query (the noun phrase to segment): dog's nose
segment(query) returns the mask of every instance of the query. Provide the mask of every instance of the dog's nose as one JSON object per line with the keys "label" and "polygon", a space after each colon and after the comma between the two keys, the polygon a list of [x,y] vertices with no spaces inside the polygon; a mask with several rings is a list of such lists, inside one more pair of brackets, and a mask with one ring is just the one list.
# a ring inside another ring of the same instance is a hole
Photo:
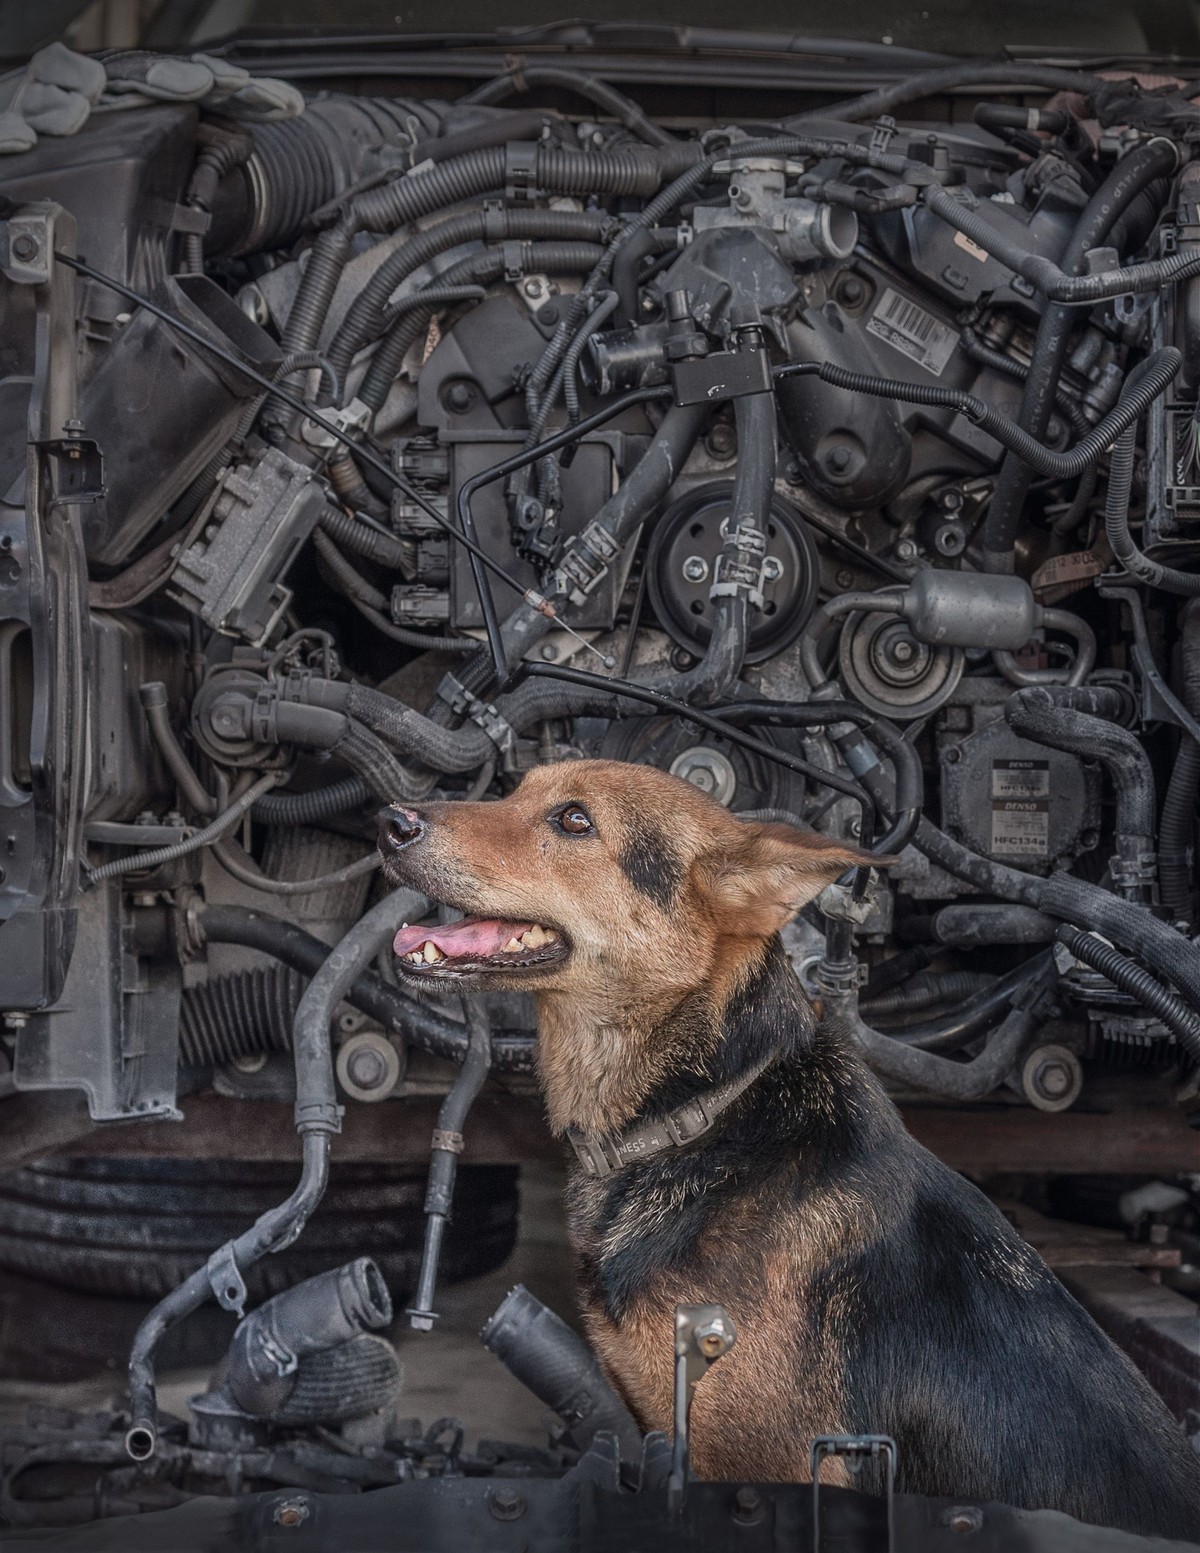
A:
{"label": "dog's nose", "polygon": [[398,851],[408,846],[419,838],[425,831],[426,823],[416,811],[395,806],[391,806],[381,811],[378,817],[378,833],[380,850],[384,853]]}

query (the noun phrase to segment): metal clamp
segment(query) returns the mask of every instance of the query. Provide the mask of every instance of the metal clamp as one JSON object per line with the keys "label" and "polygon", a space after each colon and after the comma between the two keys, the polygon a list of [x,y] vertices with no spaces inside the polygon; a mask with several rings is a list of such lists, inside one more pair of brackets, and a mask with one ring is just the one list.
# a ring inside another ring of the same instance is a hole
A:
{"label": "metal clamp", "polygon": [[690,1472],[689,1455],[689,1423],[695,1388],[713,1363],[730,1351],[737,1339],[737,1329],[728,1312],[719,1304],[678,1304],[675,1313],[674,1439],[671,1470],[668,1480],[668,1508],[671,1515],[678,1516],[682,1510],[685,1488]]}
{"label": "metal clamp", "polygon": [[856,1476],[869,1464],[883,1460],[885,1474],[884,1495],[886,1522],[886,1553],[894,1553],[894,1485],[898,1454],[895,1441],[888,1435],[839,1435],[817,1437],[812,1441],[811,1454],[813,1553],[820,1553],[821,1545],[820,1517],[821,1505],[820,1467],[823,1460],[835,1457],[844,1457],[851,1475]]}
{"label": "metal clamp", "polygon": [[439,684],[437,694],[455,713],[466,716],[486,733],[502,756],[508,757],[516,747],[517,733],[493,704],[484,702],[469,690],[451,673],[447,672]]}
{"label": "metal clamp", "polygon": [[561,559],[555,581],[575,605],[580,605],[604,577],[621,552],[621,544],[600,524],[593,519],[573,541]]}
{"label": "metal clamp", "polygon": [[431,1148],[458,1154],[462,1154],[464,1147],[464,1135],[459,1131],[435,1128],[432,1133]]}
{"label": "metal clamp", "polygon": [[[322,409],[323,417],[334,424],[340,433],[363,432],[369,427],[374,412],[362,400],[355,398],[343,407]],[[306,445],[318,450],[329,450],[342,444],[346,438],[336,436],[324,427],[307,418],[300,424],[300,436]]]}
{"label": "metal clamp", "polygon": [[534,142],[508,142],[505,146],[505,197],[510,200],[528,201],[533,199],[536,193],[535,167],[538,145]]}
{"label": "metal clamp", "polygon": [[226,1242],[210,1255],[206,1264],[206,1274],[216,1300],[223,1309],[235,1313],[240,1319],[244,1317],[244,1308],[248,1293],[244,1280],[233,1254],[233,1242]]}

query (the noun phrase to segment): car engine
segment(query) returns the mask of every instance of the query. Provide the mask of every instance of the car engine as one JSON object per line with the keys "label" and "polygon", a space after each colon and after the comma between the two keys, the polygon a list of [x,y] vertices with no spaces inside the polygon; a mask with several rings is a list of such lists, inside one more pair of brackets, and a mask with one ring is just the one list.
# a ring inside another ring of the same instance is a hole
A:
{"label": "car engine", "polygon": [[[923,79],[769,122],[652,115],[592,75],[565,82],[572,108],[508,107],[510,76],[453,98],[313,92],[298,116],[255,124],[171,102],[97,115],[75,136],[0,161],[0,1011],[0,1110],[40,1091],[83,1091],[90,1123],[158,1121],[164,1154],[189,1096],[295,1107],[306,1171],[285,1218],[179,1285],[164,1326],[221,1290],[303,1225],[343,1114],[413,1093],[478,1091],[473,1054],[518,1089],[533,1083],[532,1013],[515,994],[491,994],[465,1020],[457,1000],[406,998],[386,959],[401,907],[418,921],[430,903],[387,896],[378,882],[373,815],[389,801],[499,796],[536,764],[591,756],[652,764],[683,777],[738,814],[851,838],[895,866],[848,875],[786,930],[795,972],[907,1107],[1164,1113],[1179,1119],[1179,1171],[1200,1101],[1200,956],[1194,852],[1200,716],[1200,125],[1178,92],[1034,67],[993,92],[983,81],[939,118],[905,118]],[[154,1450],[152,1407],[152,1332],[135,1353],[130,1454]],[[306,1080],[301,1054],[323,1051],[335,1079]],[[429,1310],[437,1236],[413,1301]]]}

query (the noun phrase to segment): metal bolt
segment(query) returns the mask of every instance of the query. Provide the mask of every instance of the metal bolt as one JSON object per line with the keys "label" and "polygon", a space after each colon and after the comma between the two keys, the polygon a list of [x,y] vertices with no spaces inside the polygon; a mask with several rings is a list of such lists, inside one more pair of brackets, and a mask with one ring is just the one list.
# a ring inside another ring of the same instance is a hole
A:
{"label": "metal bolt", "polygon": [[37,241],[30,233],[22,232],[14,236],[11,246],[12,255],[19,260],[28,261],[34,258],[38,252],[39,246]]}
{"label": "metal bolt", "polygon": [[773,556],[767,556],[764,560],[762,570],[763,581],[772,582],[778,580],[782,575],[784,570],[782,561],[778,558]]}
{"label": "metal bolt", "polygon": [[735,1334],[732,1330],[729,1323],[720,1316],[714,1316],[711,1320],[695,1327],[694,1340],[699,1351],[710,1360],[719,1357],[733,1345]]}
{"label": "metal bolt", "polygon": [[984,1520],[983,1512],[975,1506],[954,1506],[944,1511],[942,1517],[943,1525],[949,1530],[961,1535],[973,1534],[982,1528]]}
{"label": "metal bolt", "polygon": [[364,1046],[357,1049],[352,1053],[348,1063],[349,1076],[354,1083],[365,1089],[375,1088],[384,1081],[386,1074],[386,1066],[382,1053],[370,1047]]}
{"label": "metal bolt", "polygon": [[896,542],[895,551],[897,559],[903,562],[910,562],[916,560],[918,555],[918,547],[915,541],[910,538],[902,538]]}
{"label": "metal bolt", "polygon": [[724,459],[732,456],[736,450],[737,441],[734,427],[723,421],[718,421],[711,428],[705,440],[708,451],[713,457]]}
{"label": "metal bolt", "polygon": [[495,1519],[503,1521],[512,1521],[520,1518],[526,1511],[526,1501],[523,1495],[514,1488],[499,1487],[493,1491],[489,1497],[489,1511]]}
{"label": "metal bolt", "polygon": [[701,583],[709,576],[709,564],[702,556],[694,555],[686,558],[682,565],[682,573],[686,581],[694,583]]}
{"label": "metal bolt", "polygon": [[454,383],[448,388],[446,398],[449,408],[456,413],[463,413],[471,408],[475,397],[474,392],[468,384],[460,381]]}
{"label": "metal bolt", "polygon": [[753,1487],[742,1486],[735,1495],[732,1516],[738,1523],[746,1525],[754,1524],[761,1520],[764,1512],[764,1505],[760,1494]]}
{"label": "metal bolt", "polygon": [[1069,1090],[1073,1077],[1063,1063],[1053,1060],[1040,1064],[1035,1075],[1035,1081],[1042,1093],[1049,1098],[1058,1098]]}
{"label": "metal bolt", "polygon": [[958,762],[961,757],[961,752],[958,746],[949,746],[943,753],[943,759],[946,763],[951,764]]}
{"label": "metal bolt", "polygon": [[846,590],[852,587],[854,580],[854,575],[849,569],[843,568],[837,571],[835,575],[835,582],[840,589]]}
{"label": "metal bolt", "polygon": [[851,460],[850,450],[840,445],[829,450],[825,458],[826,467],[835,472],[840,473],[847,469]]}
{"label": "metal bolt", "polygon": [[889,654],[895,663],[903,665],[912,661],[917,651],[916,644],[908,639],[902,637],[894,640],[890,645]]}
{"label": "metal bolt", "polygon": [[557,657],[557,652],[555,647],[551,644],[546,644],[541,649],[541,656],[544,661],[551,662],[555,661]]}
{"label": "metal bolt", "polygon": [[281,1501],[275,1508],[273,1517],[275,1524],[288,1529],[293,1529],[301,1525],[311,1514],[309,1503],[305,1498],[298,1496]]}
{"label": "metal bolt", "polygon": [[843,277],[838,288],[838,299],[849,306],[854,306],[862,301],[866,290],[864,282],[858,277],[852,274]]}
{"label": "metal bolt", "polygon": [[535,297],[540,293],[541,287],[540,281],[535,278],[531,277],[524,281],[523,286],[523,290],[525,295],[530,298]]}

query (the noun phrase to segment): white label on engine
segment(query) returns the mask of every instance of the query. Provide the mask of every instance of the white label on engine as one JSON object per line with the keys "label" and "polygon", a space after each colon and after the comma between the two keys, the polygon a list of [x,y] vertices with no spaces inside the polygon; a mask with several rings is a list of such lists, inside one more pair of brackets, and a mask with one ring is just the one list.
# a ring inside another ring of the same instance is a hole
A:
{"label": "white label on engine", "polygon": [[936,376],[940,376],[955,348],[956,338],[955,332],[927,311],[889,287],[885,289],[867,325],[867,332],[881,339]]}
{"label": "white label on engine", "polygon": [[1047,857],[1049,849],[1049,810],[1050,788],[1049,762],[1041,760],[1005,759],[992,761],[992,805],[991,850],[996,855]]}

